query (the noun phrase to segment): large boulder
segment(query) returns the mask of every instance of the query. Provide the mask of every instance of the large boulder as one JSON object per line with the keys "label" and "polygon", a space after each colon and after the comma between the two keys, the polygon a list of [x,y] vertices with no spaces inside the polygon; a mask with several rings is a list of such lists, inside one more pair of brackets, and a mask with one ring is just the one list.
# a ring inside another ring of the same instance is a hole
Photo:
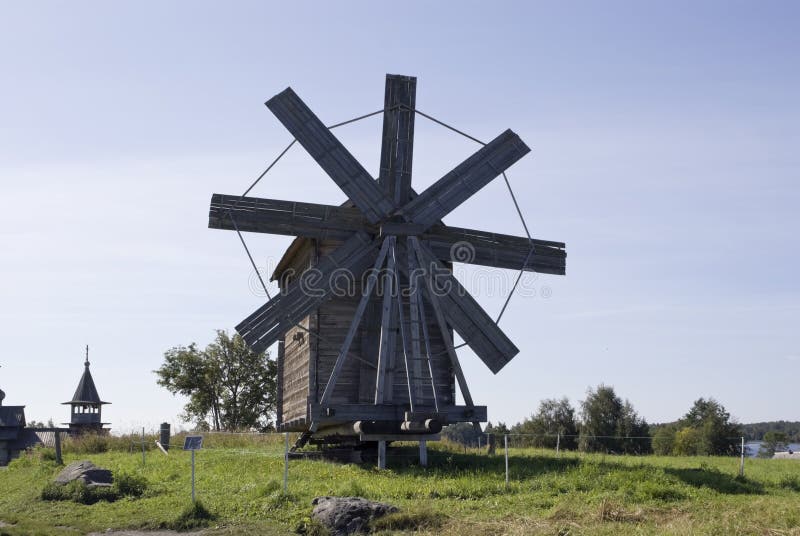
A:
{"label": "large boulder", "polygon": [[374,519],[400,510],[393,505],[371,501],[357,497],[331,497],[326,496],[313,498],[312,505],[313,505],[312,518],[329,529],[333,536],[344,536],[356,533],[364,533],[369,531],[369,522]]}
{"label": "large boulder", "polygon": [[88,460],[84,460],[69,464],[58,474],[54,480],[55,483],[64,485],[74,481],[79,480],[89,487],[108,487],[112,485],[113,481],[113,476],[110,470],[98,467]]}

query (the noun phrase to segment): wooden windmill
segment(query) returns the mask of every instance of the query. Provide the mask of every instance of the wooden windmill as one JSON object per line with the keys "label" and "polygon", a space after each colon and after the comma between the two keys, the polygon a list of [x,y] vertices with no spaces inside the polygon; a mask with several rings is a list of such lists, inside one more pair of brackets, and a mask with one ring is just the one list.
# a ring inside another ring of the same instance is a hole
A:
{"label": "wooden windmill", "polygon": [[[433,439],[444,424],[487,421],[486,407],[474,405],[453,344],[453,330],[495,374],[520,351],[450,272],[450,262],[467,262],[491,267],[559,274],[565,274],[565,244],[447,226],[440,220],[530,151],[517,135],[508,129],[418,195],[411,187],[416,78],[387,74],[379,177],[375,180],[289,87],[265,104],[350,199],[342,206],[213,194],[208,222],[210,228],[298,236],[273,273],[281,292],[235,327],[254,351],[263,351],[278,341],[279,392],[277,421],[280,430],[305,432],[303,439],[372,441],[419,440]],[[456,405],[456,382],[465,404]]]}

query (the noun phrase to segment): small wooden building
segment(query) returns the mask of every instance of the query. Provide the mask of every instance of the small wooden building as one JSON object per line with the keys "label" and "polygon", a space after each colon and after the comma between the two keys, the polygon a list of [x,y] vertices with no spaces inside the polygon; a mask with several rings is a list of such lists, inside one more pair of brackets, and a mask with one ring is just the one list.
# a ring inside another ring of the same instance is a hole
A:
{"label": "small wooden building", "polygon": [[85,433],[107,434],[109,429],[103,427],[109,423],[102,422],[102,406],[110,403],[101,400],[90,371],[90,363],[88,359],[88,346],[84,366],[84,370],[74,394],[72,400],[62,403],[71,407],[70,422],[62,424],[68,425],[70,435],[79,435]]}
{"label": "small wooden building", "polygon": [[[278,383],[277,424],[280,431],[305,431],[312,420],[311,407],[319,403],[357,308],[366,274],[357,274],[354,278],[343,272],[339,285],[341,291],[301,321],[300,326],[290,328],[278,346]],[[344,367],[339,376],[330,401],[330,405],[374,404],[376,396],[376,368],[378,359],[381,323],[381,296],[374,296],[365,312]],[[283,293],[292,281],[342,244],[334,240],[296,238],[287,250],[272,275],[272,280],[277,280]],[[425,312],[430,340],[431,365],[439,407],[451,407],[456,405],[455,377],[434,313],[426,303]],[[393,408],[399,413],[386,420],[403,422],[409,394],[401,336],[394,336],[395,348],[393,362],[388,365],[388,377],[383,402],[385,408]],[[428,380],[419,382],[421,388],[418,409],[427,407],[434,413],[434,399],[428,370],[422,376]],[[341,423],[357,420],[358,416],[342,415]],[[330,426],[337,423],[328,419],[325,425]]]}

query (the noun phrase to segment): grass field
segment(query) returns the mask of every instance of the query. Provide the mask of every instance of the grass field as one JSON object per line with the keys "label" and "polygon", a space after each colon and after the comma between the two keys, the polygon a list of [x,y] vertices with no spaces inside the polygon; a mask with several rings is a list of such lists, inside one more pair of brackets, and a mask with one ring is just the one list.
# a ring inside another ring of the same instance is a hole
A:
{"label": "grass field", "polygon": [[[270,441],[215,441],[197,455],[197,493],[204,506],[217,518],[209,524],[209,534],[288,534],[308,525],[312,498],[321,495],[356,495],[394,503],[405,512],[381,525],[385,533],[417,532],[463,536],[501,534],[800,534],[800,464],[791,460],[747,460],[745,479],[737,478],[738,459],[713,457],[628,457],[578,454],[529,449],[512,449],[510,456],[510,484],[505,487],[503,455],[490,456],[443,445],[430,445],[430,467],[424,469],[414,465],[414,448],[391,448],[390,469],[380,472],[372,467],[303,460],[290,461],[289,495],[282,494],[282,444],[278,436]],[[168,457],[151,450],[142,468],[141,453],[111,452],[90,455],[67,453],[65,463],[86,458],[103,467],[145,478],[147,486],[143,496],[87,505],[66,501],[43,501],[41,491],[59,469],[54,463],[37,455],[17,460],[0,473],[0,522],[0,534],[81,534],[113,528],[155,528],[169,526],[190,504],[190,454],[174,449]]]}

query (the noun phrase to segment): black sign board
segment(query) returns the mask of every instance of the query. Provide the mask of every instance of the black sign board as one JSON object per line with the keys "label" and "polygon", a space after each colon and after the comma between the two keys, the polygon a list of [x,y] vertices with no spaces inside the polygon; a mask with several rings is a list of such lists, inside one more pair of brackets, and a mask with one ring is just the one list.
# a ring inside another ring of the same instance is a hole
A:
{"label": "black sign board", "polygon": [[183,450],[188,450],[193,451],[202,449],[203,436],[186,436],[184,443]]}

